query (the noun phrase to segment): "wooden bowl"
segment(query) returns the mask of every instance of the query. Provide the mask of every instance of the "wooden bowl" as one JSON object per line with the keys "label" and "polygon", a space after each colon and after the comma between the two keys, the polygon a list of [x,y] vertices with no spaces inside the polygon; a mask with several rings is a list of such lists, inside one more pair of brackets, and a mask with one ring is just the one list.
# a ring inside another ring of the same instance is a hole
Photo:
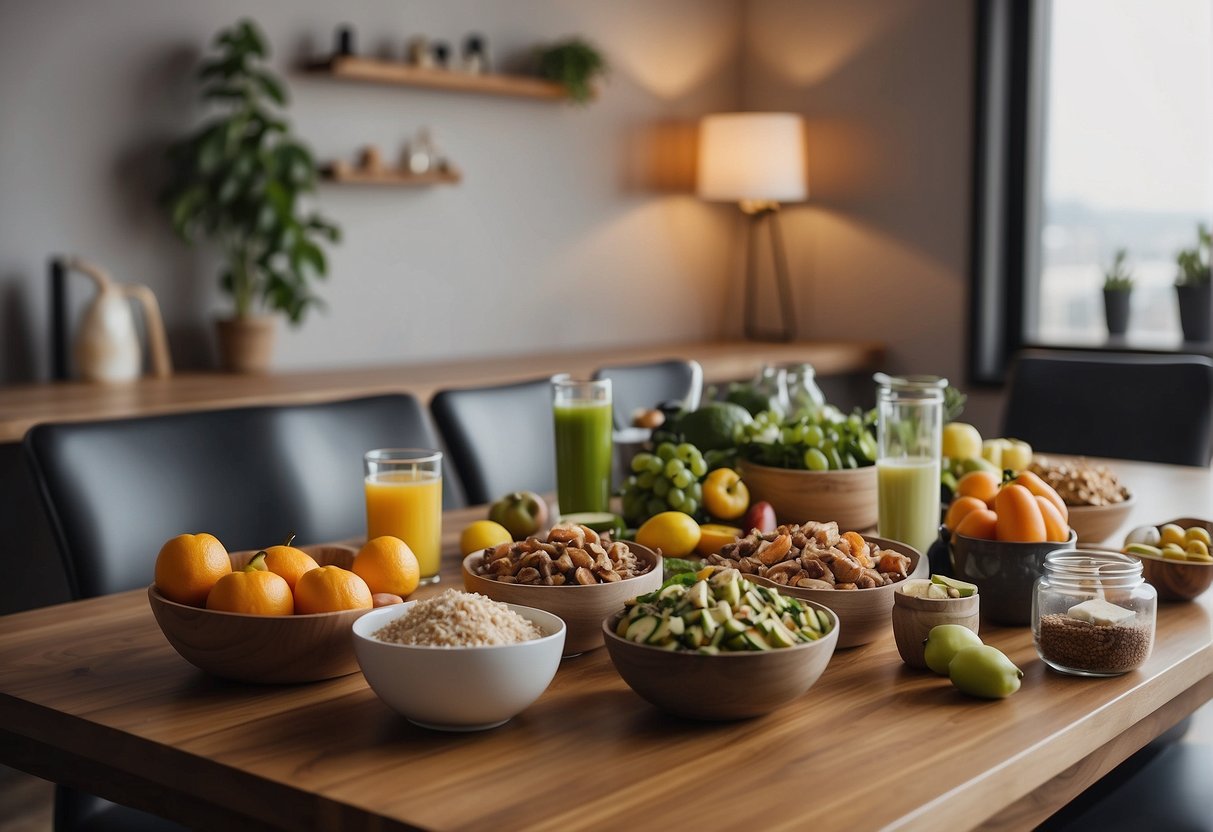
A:
{"label": "wooden bowl", "polygon": [[[786,586],[756,575],[746,574],[745,579],[778,589],[780,593],[825,606],[838,615],[840,626],[837,648],[842,649],[870,643],[889,630],[894,599],[893,595],[900,582],[881,587],[851,590],[810,589]],[[890,549],[911,558],[909,577],[927,577],[927,562],[917,550],[902,543],[873,536],[865,536],[865,540],[882,549]]]}
{"label": "wooden bowl", "polygon": [[742,460],[738,466],[741,477],[747,486],[753,501],[768,501],[772,506],[780,524],[801,524],[808,521],[828,519],[836,521],[842,529],[864,530],[874,528],[878,519],[877,471],[875,466],[821,472],[770,467]]}
{"label": "wooden bowl", "polygon": [[768,713],[800,697],[815,683],[827,666],[836,646],[839,632],[838,617],[828,608],[809,600],[808,605],[829,615],[833,625],[829,633],[817,641],[785,648],[754,652],[721,652],[717,656],[688,651],[673,651],[629,641],[616,635],[615,628],[623,612],[619,611],[601,623],[601,632],[613,663],[622,678],[637,694],[662,710],[677,716],[716,721],[743,719]]}
{"label": "wooden bowl", "polygon": [[1068,506],[1069,524],[1077,534],[1079,544],[1093,545],[1107,542],[1112,536],[1126,521],[1135,503],[1135,499],[1131,496],[1124,501],[1103,506]]}
{"label": "wooden bowl", "polygon": [[[1155,587],[1160,601],[1191,601],[1204,592],[1213,584],[1213,563],[1202,563],[1173,560],[1126,552],[1142,562],[1143,578]],[[1179,518],[1168,522],[1187,528],[1200,525],[1213,533],[1213,521],[1190,518]]]}
{"label": "wooden bowl", "polygon": [[501,602],[540,609],[555,614],[565,621],[568,629],[563,654],[568,657],[603,646],[601,623],[608,616],[622,608],[626,600],[659,589],[663,580],[661,555],[645,547],[628,541],[629,546],[640,561],[651,567],[642,574],[619,582],[588,585],[571,585],[551,586],[502,583],[474,573],[471,566],[483,554],[479,551],[466,556],[463,562],[464,588]]}
{"label": "wooden bowl", "polygon": [[[351,674],[359,669],[353,646],[351,631],[353,622],[368,611],[362,609],[309,615],[265,616],[217,611],[183,605],[167,599],[153,585],[148,588],[149,601],[156,620],[168,641],[182,657],[200,669],[214,676],[255,683],[294,683],[315,681]],[[349,567],[357,550],[343,546],[300,546],[321,565]],[[234,568],[243,568],[256,553],[251,551],[230,553]]]}
{"label": "wooden bowl", "polygon": [[1031,624],[1035,582],[1042,574],[1045,557],[1051,552],[1061,549],[1074,548],[1077,535],[1071,530],[1070,540],[1063,542],[1029,543],[987,540],[954,535],[950,545],[953,576],[976,585],[982,598],[981,615],[992,623],[1009,626],[1026,626]]}
{"label": "wooden bowl", "polygon": [[939,625],[956,624],[966,627],[976,634],[979,630],[979,592],[967,598],[929,599],[911,596],[897,590],[893,595],[892,626],[899,654],[907,665],[917,668],[926,668],[924,653],[924,643],[932,628]]}

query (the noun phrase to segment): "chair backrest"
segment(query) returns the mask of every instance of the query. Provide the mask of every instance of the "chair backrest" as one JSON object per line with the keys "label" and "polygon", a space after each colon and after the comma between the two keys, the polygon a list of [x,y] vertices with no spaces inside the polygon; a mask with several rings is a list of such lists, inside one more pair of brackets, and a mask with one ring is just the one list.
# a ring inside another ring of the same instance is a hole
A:
{"label": "chair backrest", "polygon": [[594,375],[595,379],[607,378],[611,380],[615,428],[630,427],[632,416],[637,410],[650,409],[668,401],[680,401],[689,410],[697,409],[702,393],[703,375],[701,366],[695,360],[672,360],[599,368]]}
{"label": "chair backrest", "polygon": [[1021,438],[1040,451],[1131,459],[1199,466],[1208,466],[1213,448],[1213,360],[1203,356],[1089,352],[1031,351],[1020,354],[1010,378],[1003,435]]}
{"label": "chair backrest", "polygon": [[544,493],[555,490],[555,441],[550,378],[500,386],[444,390],[435,394],[429,407],[457,471],[469,504],[490,502],[511,491],[528,490]]}
{"label": "chair backrest", "polygon": [[[230,551],[271,545],[294,533],[301,544],[365,535],[362,453],[374,447],[439,447],[423,407],[410,395],[389,395],[325,404],[205,411],[130,419],[38,425],[25,436],[24,446],[66,568],[73,597],[91,597],[149,584],[155,557],[163,542],[176,534],[207,531],[216,535]],[[456,483],[446,478],[443,501],[455,507],[463,503]]]}

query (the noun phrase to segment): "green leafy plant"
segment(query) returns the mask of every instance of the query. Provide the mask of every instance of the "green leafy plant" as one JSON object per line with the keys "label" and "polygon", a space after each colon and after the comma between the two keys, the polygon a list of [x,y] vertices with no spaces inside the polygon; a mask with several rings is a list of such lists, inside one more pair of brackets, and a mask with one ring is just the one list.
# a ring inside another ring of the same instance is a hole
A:
{"label": "green leafy plant", "polygon": [[1105,272],[1104,289],[1110,291],[1131,291],[1134,285],[1134,281],[1131,270],[1127,264],[1127,249],[1120,248],[1115,252],[1112,264]]}
{"label": "green leafy plant", "polygon": [[1210,284],[1213,274],[1211,267],[1211,249],[1213,249],[1213,238],[1208,227],[1202,223],[1198,225],[1197,234],[1198,239],[1196,247],[1180,251],[1176,257],[1179,273],[1176,279],[1176,286],[1198,286]]}
{"label": "green leafy plant", "polygon": [[592,81],[607,72],[607,65],[603,56],[588,42],[579,38],[573,38],[538,50],[538,71],[541,76],[564,86],[572,100],[580,104],[588,102],[593,96]]}
{"label": "green leafy plant", "polygon": [[217,106],[220,112],[167,150],[171,175],[163,195],[175,231],[191,245],[200,234],[220,245],[226,262],[219,284],[233,299],[236,316],[247,316],[258,310],[282,311],[294,325],[300,322],[308,308],[321,303],[311,290],[313,282],[327,275],[327,260],[320,243],[340,240],[340,229],[316,214],[304,214],[299,198],[316,187],[316,166],[310,151],[290,134],[289,126],[278,111],[288,103],[284,83],[263,66],[270,53],[264,37],[251,21],[245,20],[217,34],[213,45],[217,53],[203,62],[198,71],[202,99]]}

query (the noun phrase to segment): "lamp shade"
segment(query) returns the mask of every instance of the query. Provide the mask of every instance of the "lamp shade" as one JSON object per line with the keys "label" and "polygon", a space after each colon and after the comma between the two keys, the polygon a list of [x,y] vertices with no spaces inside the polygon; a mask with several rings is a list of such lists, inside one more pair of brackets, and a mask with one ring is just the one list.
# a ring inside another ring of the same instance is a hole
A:
{"label": "lamp shade", "polygon": [[697,179],[699,197],[709,200],[730,201],[754,200],[777,202],[799,201],[807,197],[803,124],[800,115],[789,113],[728,113],[705,116],[701,121]]}

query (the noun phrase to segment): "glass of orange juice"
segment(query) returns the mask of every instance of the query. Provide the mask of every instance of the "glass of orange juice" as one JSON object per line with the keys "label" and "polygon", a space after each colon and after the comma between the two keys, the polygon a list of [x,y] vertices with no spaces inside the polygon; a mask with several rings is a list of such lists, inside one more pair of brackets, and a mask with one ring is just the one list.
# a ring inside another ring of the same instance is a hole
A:
{"label": "glass of orange juice", "polygon": [[441,557],[442,489],[442,452],[430,449],[375,449],[364,454],[365,490],[368,540],[381,536],[394,536],[404,541],[412,550],[418,561],[422,584],[438,582]]}

